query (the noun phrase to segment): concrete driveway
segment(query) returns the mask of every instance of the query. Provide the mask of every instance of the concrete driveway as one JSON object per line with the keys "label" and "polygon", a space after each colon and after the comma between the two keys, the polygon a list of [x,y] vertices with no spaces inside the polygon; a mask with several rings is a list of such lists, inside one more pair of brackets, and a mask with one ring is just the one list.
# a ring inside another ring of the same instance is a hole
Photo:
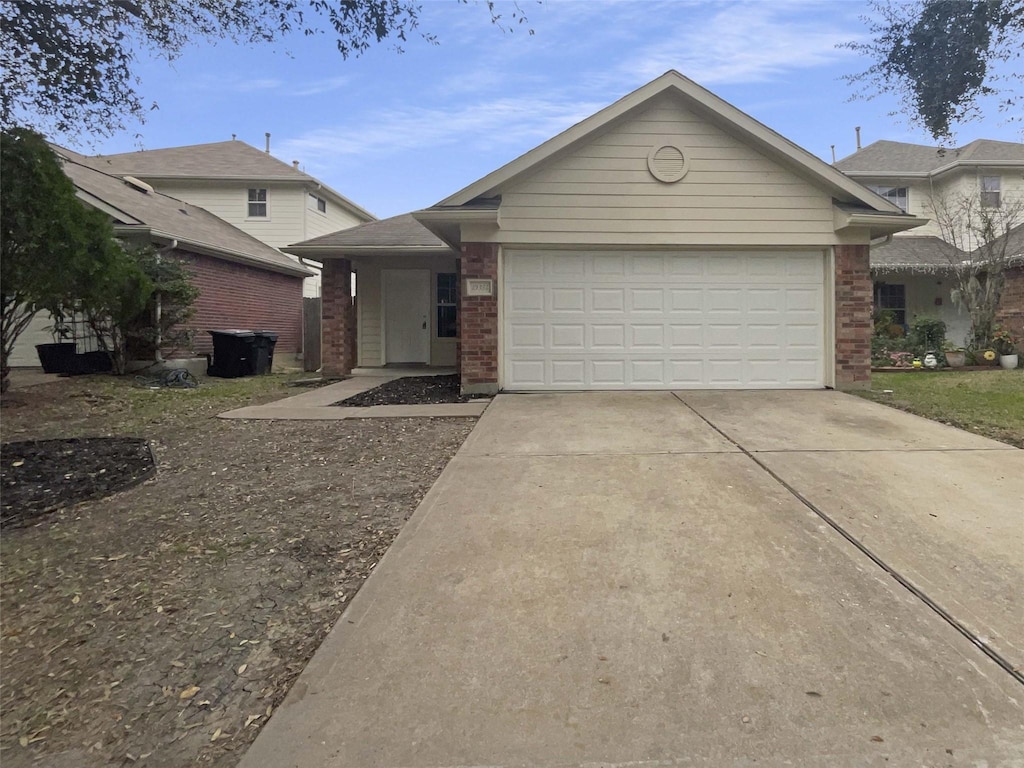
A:
{"label": "concrete driveway", "polygon": [[1024,765],[1024,686],[1013,669],[1024,662],[1024,452],[836,392],[499,395],[244,758],[242,767],[664,766]]}

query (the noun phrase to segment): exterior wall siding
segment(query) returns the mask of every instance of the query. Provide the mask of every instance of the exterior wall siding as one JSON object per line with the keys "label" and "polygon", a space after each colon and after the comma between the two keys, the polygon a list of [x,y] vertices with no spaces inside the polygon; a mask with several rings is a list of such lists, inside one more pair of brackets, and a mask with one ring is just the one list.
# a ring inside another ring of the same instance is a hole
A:
{"label": "exterior wall siding", "polygon": [[[504,244],[549,244],[723,246],[820,246],[838,243],[834,230],[831,195],[686,108],[678,99],[665,96],[645,110],[502,191],[501,228],[493,239]],[[667,184],[654,179],[647,169],[647,153],[666,136],[678,142],[689,160],[689,172],[680,182]]]}
{"label": "exterior wall siding", "polygon": [[[175,255],[183,259],[193,274],[194,282],[200,293],[195,304],[196,314],[188,324],[195,332],[194,350],[198,355],[212,352],[212,340],[207,330],[230,329],[250,329],[271,331],[279,334],[275,355],[293,355],[301,350],[302,318],[302,278],[272,272],[249,266],[182,251],[175,251]],[[189,350],[175,351],[175,356],[189,356]]]}
{"label": "exterior wall siding", "polygon": [[835,386],[840,389],[865,388],[870,387],[870,369],[873,295],[869,263],[870,245],[841,245],[835,247]]}

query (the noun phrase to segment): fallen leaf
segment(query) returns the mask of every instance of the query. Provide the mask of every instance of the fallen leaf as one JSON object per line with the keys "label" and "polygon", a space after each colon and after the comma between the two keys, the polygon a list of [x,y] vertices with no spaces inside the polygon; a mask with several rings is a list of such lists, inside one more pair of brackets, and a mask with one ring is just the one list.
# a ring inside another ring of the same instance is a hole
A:
{"label": "fallen leaf", "polygon": [[609,685],[611,681],[605,678],[598,678],[597,681],[598,682],[602,684]]}
{"label": "fallen leaf", "polygon": [[808,696],[816,698],[821,698],[822,694],[816,691],[807,691],[804,693]]}
{"label": "fallen leaf", "polygon": [[217,728],[211,737],[211,742],[216,740],[221,734],[222,733],[222,729],[221,728]]}
{"label": "fallen leaf", "polygon": [[174,660],[170,662],[172,666],[179,668],[183,668],[185,665],[181,662],[177,660]]}
{"label": "fallen leaf", "polygon": [[197,693],[200,691],[200,686],[193,685],[186,688],[179,694],[179,698],[183,700],[192,698]]}
{"label": "fallen leaf", "polygon": [[876,735],[871,738],[871,742],[881,743],[885,740],[881,737]]}
{"label": "fallen leaf", "polygon": [[19,744],[23,747],[27,747],[29,743],[29,740],[27,736],[21,736],[19,739]]}
{"label": "fallen leaf", "polygon": [[238,668],[237,673],[238,675],[242,675],[245,671],[247,668],[247,664],[243,663]]}
{"label": "fallen leaf", "polygon": [[14,467],[19,467],[24,465],[25,461],[23,460],[17,460],[19,461],[12,462],[11,466]]}
{"label": "fallen leaf", "polygon": [[72,599],[71,601],[73,604],[77,604],[81,601],[79,600],[81,599],[79,595],[75,595]]}

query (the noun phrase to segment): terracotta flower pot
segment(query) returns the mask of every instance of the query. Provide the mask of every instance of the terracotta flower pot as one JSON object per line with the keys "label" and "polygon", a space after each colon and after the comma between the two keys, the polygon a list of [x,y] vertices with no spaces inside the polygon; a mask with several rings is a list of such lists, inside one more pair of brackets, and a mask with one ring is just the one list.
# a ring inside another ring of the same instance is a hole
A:
{"label": "terracotta flower pot", "polygon": [[948,365],[955,368],[962,367],[965,365],[966,352],[962,350],[957,351],[949,351],[945,353],[946,360]]}

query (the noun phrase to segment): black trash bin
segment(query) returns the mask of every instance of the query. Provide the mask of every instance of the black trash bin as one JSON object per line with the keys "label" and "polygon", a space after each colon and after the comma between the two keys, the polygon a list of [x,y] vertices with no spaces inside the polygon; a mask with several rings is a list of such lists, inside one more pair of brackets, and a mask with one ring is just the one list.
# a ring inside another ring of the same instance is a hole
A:
{"label": "black trash bin", "polygon": [[214,352],[207,370],[208,375],[224,378],[234,378],[248,376],[256,372],[255,368],[257,353],[255,332],[246,330],[209,330],[213,342]]}
{"label": "black trash bin", "polygon": [[256,357],[255,374],[262,374],[270,373],[272,369],[274,351],[279,334],[270,331],[262,330],[253,331],[255,335]]}

